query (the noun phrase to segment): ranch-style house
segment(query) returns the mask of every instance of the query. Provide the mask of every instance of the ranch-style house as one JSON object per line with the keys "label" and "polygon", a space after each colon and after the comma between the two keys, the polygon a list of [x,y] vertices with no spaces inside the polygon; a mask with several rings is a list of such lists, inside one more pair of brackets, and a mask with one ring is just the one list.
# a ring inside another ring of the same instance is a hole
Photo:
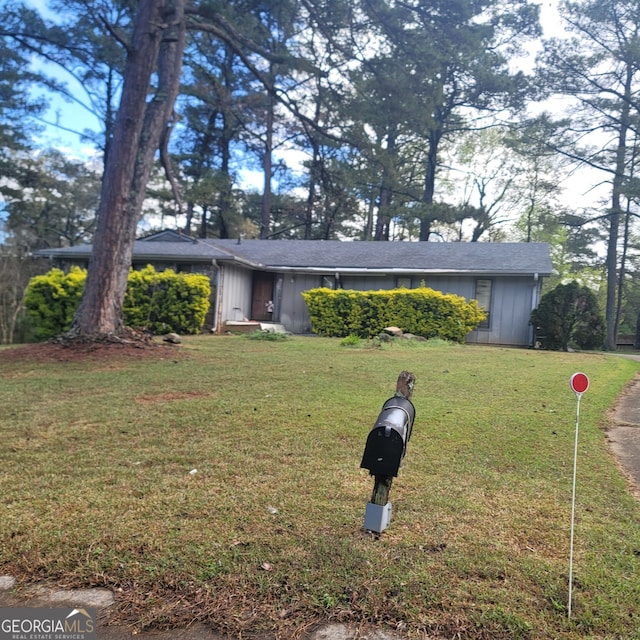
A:
{"label": "ranch-style house", "polygon": [[[195,272],[209,274],[213,286],[212,303],[207,329],[220,334],[230,329],[258,326],[262,323],[276,323],[295,334],[311,333],[310,319],[301,292],[316,287],[374,290],[425,285],[436,290],[477,300],[487,312],[487,319],[466,338],[469,343],[521,346],[532,346],[535,339],[533,328],[529,323],[530,313],[538,305],[543,278],[552,273],[549,245],[545,243],[383,242],[301,240],[195,239],[171,230],[165,230],[135,241],[132,267],[139,268],[151,264],[158,270],[171,268],[179,272]],[[87,266],[91,252],[90,244],[38,251],[38,255],[47,257],[63,269],[73,265]]]}

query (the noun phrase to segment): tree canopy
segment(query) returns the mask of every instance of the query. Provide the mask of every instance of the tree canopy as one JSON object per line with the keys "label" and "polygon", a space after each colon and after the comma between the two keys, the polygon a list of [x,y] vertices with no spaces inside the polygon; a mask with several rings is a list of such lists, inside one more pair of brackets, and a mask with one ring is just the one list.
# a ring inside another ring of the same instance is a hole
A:
{"label": "tree canopy", "polygon": [[[92,205],[79,190],[65,199],[56,198],[55,180],[39,179],[55,223],[37,242],[64,245],[88,239],[94,230],[90,207],[97,213],[95,240],[96,279],[103,283],[89,307],[109,298],[113,319],[101,329],[97,317],[86,320],[82,330],[117,330],[120,293],[133,239],[145,229],[168,224],[194,235],[382,240],[460,241],[543,240],[552,243],[559,279],[581,278],[606,298],[608,346],[624,322],[633,296],[624,296],[636,270],[635,225],[639,191],[637,186],[639,55],[637,2],[630,0],[580,0],[559,3],[564,36],[546,39],[539,20],[540,5],[530,0],[439,0],[428,3],[398,3],[385,0],[288,0],[272,4],[260,0],[192,1],[52,0],[42,14],[19,0],[7,0],[1,38],[2,146],[4,242],[17,242],[35,211],[28,176],[48,171],[79,184],[80,167],[53,168],[52,155],[35,135],[42,125],[46,96],[60,95],[76,108],[88,109],[101,127],[90,131],[79,122],[75,132],[102,154],[104,175],[99,203]],[[577,204],[563,189],[578,174],[601,175],[598,199]],[[78,232],[62,231],[71,207],[83,219]]]}

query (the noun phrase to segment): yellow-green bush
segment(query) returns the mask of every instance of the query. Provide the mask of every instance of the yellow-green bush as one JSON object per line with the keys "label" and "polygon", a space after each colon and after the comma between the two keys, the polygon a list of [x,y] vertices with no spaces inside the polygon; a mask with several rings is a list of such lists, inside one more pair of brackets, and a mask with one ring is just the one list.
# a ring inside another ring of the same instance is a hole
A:
{"label": "yellow-green bush", "polygon": [[30,281],[25,292],[24,304],[29,316],[33,320],[35,336],[38,340],[46,340],[69,329],[80,300],[86,279],[86,270],[73,266],[67,275],[60,269],[52,269],[46,274],[33,277]]}
{"label": "yellow-green bush", "polygon": [[126,324],[135,327],[143,327],[156,334],[171,332],[190,334],[198,333],[202,329],[209,306],[209,299],[211,292],[210,279],[205,275],[199,274],[177,273],[169,269],[158,273],[153,266],[149,265],[140,271],[130,271],[128,285],[123,304],[123,310]]}
{"label": "yellow-green bush", "polygon": [[[186,334],[196,334],[202,329],[209,307],[211,288],[207,275],[182,273],[178,274],[171,270],[157,272],[151,265],[140,271],[130,271],[123,307],[125,325],[136,327],[143,327],[154,333],[176,332]],[[61,269],[53,269],[46,274],[32,278],[25,293],[25,307],[35,326],[35,335],[40,340],[45,340],[67,331],[70,327],[81,298],[86,278],[86,270],[73,266],[67,275]]]}
{"label": "yellow-green bush", "polygon": [[466,335],[475,329],[486,316],[475,300],[466,301],[463,297],[452,294],[445,294],[426,287],[414,289],[403,289],[368,291],[320,288],[304,291],[302,295],[308,307],[313,331],[320,335],[339,337],[354,335],[364,338],[376,337],[386,326],[398,326],[405,332],[429,338],[438,338],[458,342],[464,342]]}

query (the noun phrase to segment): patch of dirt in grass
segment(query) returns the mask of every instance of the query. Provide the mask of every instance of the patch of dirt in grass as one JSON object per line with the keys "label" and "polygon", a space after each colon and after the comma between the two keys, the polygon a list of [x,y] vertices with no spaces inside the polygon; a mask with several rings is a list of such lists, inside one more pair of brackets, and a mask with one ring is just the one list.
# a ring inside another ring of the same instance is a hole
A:
{"label": "patch of dirt in grass", "polygon": [[174,358],[184,356],[179,347],[155,343],[91,342],[74,342],[70,343],[40,343],[5,349],[0,352],[0,362],[26,362],[43,363],[97,361],[107,362],[119,359],[136,359],[147,358],[151,359]]}

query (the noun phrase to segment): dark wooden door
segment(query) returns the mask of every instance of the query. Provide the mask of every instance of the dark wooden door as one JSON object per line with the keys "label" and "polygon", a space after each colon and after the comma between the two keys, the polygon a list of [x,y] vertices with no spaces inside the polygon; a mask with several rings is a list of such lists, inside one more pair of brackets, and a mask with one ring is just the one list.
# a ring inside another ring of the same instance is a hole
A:
{"label": "dark wooden door", "polygon": [[253,281],[252,307],[251,320],[270,321],[273,319],[273,289],[274,283],[273,274],[262,272],[254,272]]}

